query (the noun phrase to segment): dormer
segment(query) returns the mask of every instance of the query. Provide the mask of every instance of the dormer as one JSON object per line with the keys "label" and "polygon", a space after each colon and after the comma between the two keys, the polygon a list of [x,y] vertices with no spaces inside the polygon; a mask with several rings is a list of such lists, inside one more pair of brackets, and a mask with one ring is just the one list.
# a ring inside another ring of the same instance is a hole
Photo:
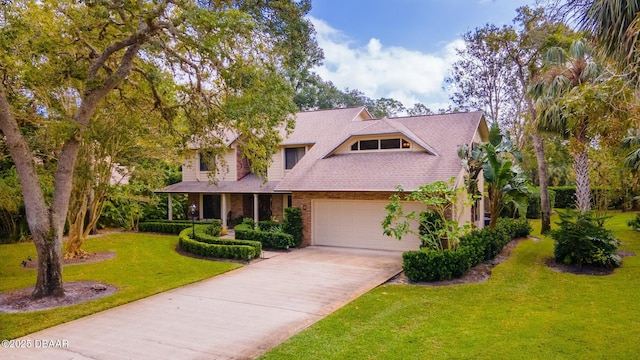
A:
{"label": "dormer", "polygon": [[350,134],[322,157],[326,158],[334,154],[362,154],[376,152],[393,152],[404,151],[425,152],[431,155],[438,155],[436,150],[407,128],[398,121],[384,118],[386,119],[368,120],[371,124],[357,132]]}

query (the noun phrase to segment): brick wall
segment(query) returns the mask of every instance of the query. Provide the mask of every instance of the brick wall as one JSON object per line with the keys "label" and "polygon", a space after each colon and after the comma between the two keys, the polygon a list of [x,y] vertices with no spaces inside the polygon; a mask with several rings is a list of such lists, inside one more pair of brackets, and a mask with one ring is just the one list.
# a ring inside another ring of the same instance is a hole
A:
{"label": "brick wall", "polygon": [[312,200],[319,199],[355,200],[388,200],[392,192],[294,192],[292,195],[292,206],[301,208],[303,225],[303,239],[302,246],[311,246],[312,218],[311,206]]}
{"label": "brick wall", "polygon": [[230,204],[228,205],[229,211],[233,212],[232,213],[232,217],[234,218],[228,220],[232,220],[243,214],[243,195],[241,194],[231,194],[230,197]]}
{"label": "brick wall", "polygon": [[283,205],[283,196],[285,195],[277,194],[273,194],[272,197],[271,202],[271,206],[272,216],[276,218],[276,220],[281,222],[283,219],[284,206]]}
{"label": "brick wall", "polygon": [[238,180],[242,179],[243,178],[250,173],[250,165],[248,160],[242,156],[242,152],[239,146],[235,148],[236,156],[237,179]]}

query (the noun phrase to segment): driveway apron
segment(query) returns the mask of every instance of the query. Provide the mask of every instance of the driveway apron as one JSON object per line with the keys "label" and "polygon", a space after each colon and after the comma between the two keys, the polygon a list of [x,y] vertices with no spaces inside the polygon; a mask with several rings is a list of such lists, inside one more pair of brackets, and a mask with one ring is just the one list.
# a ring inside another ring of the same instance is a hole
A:
{"label": "driveway apron", "polygon": [[[309,247],[285,253],[277,253],[272,257],[216,277],[156,295],[22,337],[40,346],[26,349],[0,349],[0,359],[238,359],[255,358],[361,295],[384,282],[401,271],[401,253],[395,252],[319,247]],[[44,347],[45,342],[53,346]]]}

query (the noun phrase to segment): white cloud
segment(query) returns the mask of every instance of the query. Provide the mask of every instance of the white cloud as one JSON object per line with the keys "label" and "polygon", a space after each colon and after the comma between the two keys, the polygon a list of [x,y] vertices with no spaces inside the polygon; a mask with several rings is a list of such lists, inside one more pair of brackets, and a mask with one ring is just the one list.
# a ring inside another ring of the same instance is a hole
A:
{"label": "white cloud", "polygon": [[385,46],[379,39],[371,38],[365,47],[356,47],[348,37],[322,20],[310,17],[316,29],[318,42],[325,55],[324,65],[314,70],[325,80],[333,82],[339,89],[358,89],[371,98],[390,97],[400,101],[408,108],[419,101],[434,110],[445,107],[448,102],[448,96],[442,89],[446,75],[456,58],[455,48],[463,46],[463,41],[459,40],[446,44],[438,54],[427,54],[399,47]]}

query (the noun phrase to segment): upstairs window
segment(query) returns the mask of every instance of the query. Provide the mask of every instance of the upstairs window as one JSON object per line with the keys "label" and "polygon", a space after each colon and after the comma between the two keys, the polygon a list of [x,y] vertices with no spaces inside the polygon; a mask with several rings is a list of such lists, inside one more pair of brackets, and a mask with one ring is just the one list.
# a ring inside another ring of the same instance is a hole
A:
{"label": "upstairs window", "polygon": [[285,148],[285,169],[289,170],[293,168],[302,157],[304,156],[305,152],[305,147],[297,147],[295,148]]}
{"label": "upstairs window", "polygon": [[206,153],[200,154],[199,152],[198,156],[199,160],[199,165],[200,171],[209,171],[211,158],[211,155]]}
{"label": "upstairs window", "polygon": [[404,139],[400,138],[393,138],[389,139],[362,140],[352,143],[351,150],[354,151],[378,150],[401,149],[410,149],[411,146],[409,142]]}

